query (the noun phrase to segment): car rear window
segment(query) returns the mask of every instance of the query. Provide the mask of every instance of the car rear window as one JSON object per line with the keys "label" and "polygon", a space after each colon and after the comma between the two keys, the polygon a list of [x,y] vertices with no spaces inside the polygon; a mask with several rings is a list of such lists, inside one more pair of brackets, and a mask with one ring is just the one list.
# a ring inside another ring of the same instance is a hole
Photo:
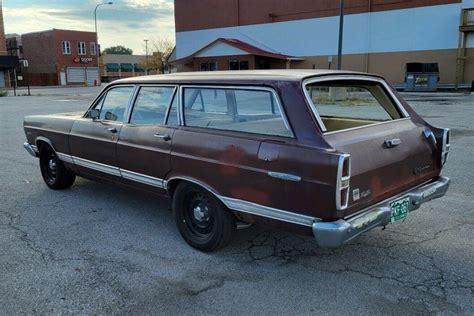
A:
{"label": "car rear window", "polygon": [[185,125],[188,126],[235,131],[258,134],[291,137],[291,133],[284,117],[281,112],[279,105],[273,92],[265,90],[246,89],[210,88],[184,88],[184,111]]}
{"label": "car rear window", "polygon": [[330,132],[369,125],[398,119],[402,118],[400,111],[386,91],[384,87],[378,82],[366,81],[345,81],[329,81],[310,83],[305,86],[308,96],[320,117],[326,131]]}

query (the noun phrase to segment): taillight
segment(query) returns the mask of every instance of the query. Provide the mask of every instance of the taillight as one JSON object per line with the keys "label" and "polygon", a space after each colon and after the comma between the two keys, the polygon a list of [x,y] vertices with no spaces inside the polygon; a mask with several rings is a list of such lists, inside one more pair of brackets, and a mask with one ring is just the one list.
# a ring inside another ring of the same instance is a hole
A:
{"label": "taillight", "polygon": [[343,210],[347,208],[349,199],[350,183],[350,172],[351,174],[350,155],[348,154],[341,154],[339,158],[337,173],[336,194],[336,206],[337,210]]}
{"label": "taillight", "polygon": [[441,161],[443,167],[445,163],[446,163],[449,152],[450,146],[450,130],[449,128],[445,128],[444,130],[443,128],[443,139],[442,144]]}

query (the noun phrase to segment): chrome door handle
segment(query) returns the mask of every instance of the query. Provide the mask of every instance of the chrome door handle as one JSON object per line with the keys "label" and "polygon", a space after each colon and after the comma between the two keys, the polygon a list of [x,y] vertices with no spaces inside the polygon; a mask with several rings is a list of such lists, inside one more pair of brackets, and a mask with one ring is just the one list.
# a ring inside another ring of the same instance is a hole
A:
{"label": "chrome door handle", "polygon": [[401,140],[399,138],[396,138],[392,139],[388,139],[384,141],[385,144],[387,148],[392,148],[397,146],[401,144]]}
{"label": "chrome door handle", "polygon": [[165,140],[163,141],[167,141],[171,140],[171,136],[167,134],[160,134],[156,133],[158,134],[154,134],[154,138],[155,137]]}
{"label": "chrome door handle", "polygon": [[117,129],[113,127],[108,127],[110,128],[106,128],[104,129],[112,133],[117,133]]}

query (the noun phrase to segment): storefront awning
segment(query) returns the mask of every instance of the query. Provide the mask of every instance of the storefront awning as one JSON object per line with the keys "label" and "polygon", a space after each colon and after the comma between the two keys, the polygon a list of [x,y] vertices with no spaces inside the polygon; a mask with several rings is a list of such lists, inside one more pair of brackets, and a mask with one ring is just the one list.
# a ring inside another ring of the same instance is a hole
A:
{"label": "storefront awning", "polygon": [[14,68],[18,66],[19,64],[19,60],[17,56],[0,56],[0,68]]}
{"label": "storefront awning", "polygon": [[133,71],[134,67],[133,68],[133,64],[129,63],[121,63],[120,66],[121,70],[124,71],[129,72]]}
{"label": "storefront awning", "polygon": [[106,66],[106,70],[112,72],[118,72],[120,68],[119,64],[117,63],[107,63]]}

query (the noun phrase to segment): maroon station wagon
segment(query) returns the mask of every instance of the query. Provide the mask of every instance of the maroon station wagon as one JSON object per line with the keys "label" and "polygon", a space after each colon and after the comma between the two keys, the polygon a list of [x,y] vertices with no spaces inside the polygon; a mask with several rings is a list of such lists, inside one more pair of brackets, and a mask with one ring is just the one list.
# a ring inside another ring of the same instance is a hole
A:
{"label": "maroon station wagon", "polygon": [[168,196],[172,199],[172,209],[180,234],[192,246],[205,252],[227,245],[237,228],[259,223],[313,236],[321,247],[339,247],[368,230],[402,220],[427,201],[444,196],[451,181],[440,174],[448,156],[450,137],[449,129],[436,128],[424,121],[382,77],[362,73],[308,70],[263,70],[177,74],[131,78],[116,81],[106,86],[85,113],[26,116],[23,123],[27,141],[24,146],[31,155],[38,157],[42,176],[51,189],[66,189],[73,184],[76,176],[98,180],[104,180]]}

